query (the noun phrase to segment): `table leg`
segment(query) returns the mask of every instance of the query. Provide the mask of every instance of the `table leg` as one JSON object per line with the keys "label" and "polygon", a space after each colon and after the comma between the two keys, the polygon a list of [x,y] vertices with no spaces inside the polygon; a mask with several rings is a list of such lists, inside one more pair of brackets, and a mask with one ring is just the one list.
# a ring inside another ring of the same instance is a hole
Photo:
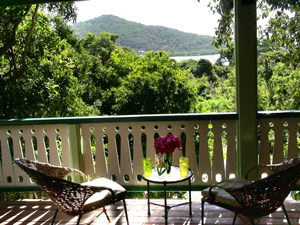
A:
{"label": "table leg", "polygon": [[164,199],[165,213],[165,225],[167,225],[168,221],[168,216],[167,201],[166,187],[166,183],[164,181]]}
{"label": "table leg", "polygon": [[192,209],[191,194],[191,178],[189,178],[189,206],[190,216],[192,216]]}
{"label": "table leg", "polygon": [[149,183],[147,180],[147,190],[148,204],[148,216],[150,216],[150,192],[149,187]]}

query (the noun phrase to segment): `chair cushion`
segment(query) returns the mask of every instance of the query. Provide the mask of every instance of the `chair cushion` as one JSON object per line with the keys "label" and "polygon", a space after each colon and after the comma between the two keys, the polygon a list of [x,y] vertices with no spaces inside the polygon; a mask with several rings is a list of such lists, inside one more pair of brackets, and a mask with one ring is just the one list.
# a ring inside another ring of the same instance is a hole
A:
{"label": "chair cushion", "polygon": [[[208,198],[208,199],[212,197],[217,202],[221,202],[219,203],[230,205],[236,207],[241,207],[241,205],[237,202],[235,198],[226,191],[223,189],[216,187],[214,187],[211,192],[212,196],[209,196],[209,188],[204,189],[202,192],[202,196]],[[229,179],[217,185],[227,188],[229,187],[236,188],[241,187],[247,184],[251,183],[252,182],[243,178],[237,177],[238,178]]]}
{"label": "chair cushion", "polygon": [[[106,205],[111,204],[112,199],[112,195],[110,191],[106,190],[104,190],[94,194],[89,198],[87,200],[83,206],[81,210],[88,211],[88,209],[95,209]],[[125,191],[127,190],[117,183],[106,178],[99,178],[92,181],[82,183],[82,185],[97,186],[106,187],[110,188],[114,191],[116,199],[115,200],[117,201],[126,197],[127,192]]]}

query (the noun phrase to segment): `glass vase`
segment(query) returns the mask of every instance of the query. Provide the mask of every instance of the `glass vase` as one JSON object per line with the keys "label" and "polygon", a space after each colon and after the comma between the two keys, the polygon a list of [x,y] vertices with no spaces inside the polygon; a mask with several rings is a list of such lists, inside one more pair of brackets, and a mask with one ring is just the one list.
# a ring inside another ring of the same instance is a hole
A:
{"label": "glass vase", "polygon": [[155,157],[155,166],[154,170],[155,170],[157,176],[161,178],[163,178],[169,174],[171,170],[172,157],[172,153],[165,153],[163,154],[156,154]]}
{"label": "glass vase", "polygon": [[167,174],[169,174],[171,172],[172,160],[172,153],[164,153],[165,155],[165,162],[167,170]]}

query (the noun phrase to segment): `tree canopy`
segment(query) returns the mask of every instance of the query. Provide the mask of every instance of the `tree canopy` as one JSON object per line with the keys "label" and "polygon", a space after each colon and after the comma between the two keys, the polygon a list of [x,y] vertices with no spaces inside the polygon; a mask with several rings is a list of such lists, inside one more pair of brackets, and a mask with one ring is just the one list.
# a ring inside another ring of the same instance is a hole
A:
{"label": "tree canopy", "polygon": [[189,72],[179,69],[177,63],[169,58],[168,54],[164,52],[157,53],[153,52],[140,57],[131,48],[119,46],[116,42],[120,36],[104,32],[98,35],[90,33],[80,40],[66,23],[76,18],[72,4],[61,3],[56,5],[31,5],[1,8],[3,15],[0,26],[0,48],[1,52],[0,59],[1,70],[0,83],[1,88],[0,103],[1,118],[10,118],[72,116],[115,114],[126,114],[172,112],[192,112],[196,93],[189,84],[188,79]]}
{"label": "tree canopy", "polygon": [[[138,55],[134,48],[118,45],[119,34],[103,32],[97,34],[87,33],[85,37],[79,38],[71,27],[66,24],[76,18],[75,7],[70,3],[62,3],[55,5],[32,5],[5,7],[0,9],[3,15],[0,19],[0,112],[1,118],[50,117],[69,116],[172,113],[207,112],[235,112],[235,69],[234,46],[230,39],[222,40],[223,47],[219,49],[220,59],[214,64],[204,59],[178,62],[170,58],[171,53],[163,51],[148,51],[142,56]],[[299,57],[298,53],[299,43],[298,31],[296,27],[300,24],[294,14],[278,11],[269,23],[267,29],[261,29],[258,44],[258,110],[299,110],[300,87]],[[223,44],[228,41],[227,47]]]}
{"label": "tree canopy", "polygon": [[66,41],[60,39],[56,31],[52,27],[56,22],[41,10],[45,10],[55,18],[60,17],[64,23],[76,19],[76,14],[74,8],[74,3],[62,3],[42,5],[31,5],[7,7],[0,7],[1,14],[0,23],[0,88],[0,110],[2,118],[21,117],[69,116],[79,115],[84,107],[86,110],[86,116],[94,110],[87,108],[83,101],[77,95],[83,90],[76,77],[73,77],[73,67],[71,57],[72,51]]}
{"label": "tree canopy", "polygon": [[[290,54],[286,56],[287,60],[291,60],[295,63],[299,62],[297,39],[299,41],[299,19],[300,5],[299,1],[291,0],[261,0],[257,1],[258,17],[257,19],[264,19],[270,16],[271,12],[276,12],[274,17],[270,20],[267,27],[259,27],[260,38],[267,38],[272,43],[279,47],[284,47]],[[217,13],[221,15],[213,44],[217,47],[225,46],[229,47],[233,47],[233,43],[232,41],[234,29],[233,25],[234,21],[233,20],[234,16],[233,7],[234,7],[233,0],[214,0],[207,5],[212,11],[213,13]],[[292,56],[296,53],[295,57]]]}

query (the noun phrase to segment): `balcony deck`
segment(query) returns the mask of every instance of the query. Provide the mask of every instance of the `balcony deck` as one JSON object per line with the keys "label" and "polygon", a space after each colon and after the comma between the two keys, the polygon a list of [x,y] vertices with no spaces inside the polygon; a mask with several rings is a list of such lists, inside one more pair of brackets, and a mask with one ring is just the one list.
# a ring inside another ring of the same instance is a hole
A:
{"label": "balcony deck", "polygon": [[[115,180],[129,191],[146,191],[146,181],[139,179],[143,170],[141,161],[146,155],[154,160],[154,149],[152,140],[158,135],[165,135],[170,132],[175,136],[183,137],[183,146],[190,161],[190,167],[194,172],[195,177],[192,183],[192,190],[200,190],[219,181],[241,173],[238,168],[238,152],[236,139],[237,113],[217,114],[178,114],[156,115],[120,116],[92,117],[24,119],[0,120],[0,192],[23,191],[36,191],[36,186],[24,172],[13,163],[13,158],[24,158],[75,168],[80,170],[94,179],[101,176]],[[258,164],[266,164],[279,163],[287,159],[299,156],[299,137],[300,112],[260,112],[257,118],[258,139],[259,153],[255,150],[251,151]],[[32,225],[49,224],[54,213],[54,208],[49,201],[28,200],[9,202],[0,202],[0,224]],[[164,224],[164,212],[163,208],[151,206],[152,215],[148,218],[146,199],[136,200],[128,199],[127,203],[129,214],[130,224]],[[171,209],[169,215],[169,224],[201,224],[201,205],[200,198],[193,198],[193,218],[188,218],[188,205]],[[205,224],[231,224],[233,217],[232,213],[217,207],[206,205]],[[292,224],[300,224],[300,202],[288,200],[287,208]],[[276,212],[271,216],[260,219],[256,224],[287,224],[282,212]],[[109,209],[109,214],[112,218],[112,224],[121,224],[125,222],[122,212],[122,205],[117,204]],[[107,224],[107,218],[103,215],[93,220],[93,215],[85,215],[81,224],[87,224],[92,221],[91,225],[100,224]],[[77,220],[61,214],[55,224],[75,224]],[[174,166],[183,153],[177,150],[173,154]],[[177,191],[184,190],[185,186],[172,185],[169,191]],[[79,178],[74,176],[72,181],[81,182]],[[261,171],[260,177],[268,171]],[[236,224],[243,224],[240,218]],[[296,189],[300,188],[300,181]],[[244,164],[248,169],[250,165]]]}
{"label": "balcony deck", "polygon": [[[27,224],[34,225],[43,225],[50,224],[55,208],[49,200],[24,200],[20,201],[0,201],[0,225],[23,225]],[[164,224],[164,211],[162,207],[155,206],[151,205],[151,216],[148,218],[147,211],[147,203],[145,199],[126,199],[127,204],[130,224]],[[190,218],[188,217],[189,211],[188,205],[172,208],[169,212],[168,224],[187,224],[192,225],[201,224],[201,202],[199,199],[193,200],[192,210],[194,215]],[[233,213],[218,207],[205,204],[205,224],[232,224],[233,218]],[[117,203],[111,207],[107,207],[108,214],[111,219],[111,225],[116,224],[126,224],[126,220],[123,211],[123,203]],[[286,201],[285,205],[292,224],[300,224],[300,201],[289,200]],[[278,211],[274,213],[270,216],[261,218],[256,221],[256,224],[277,224],[287,224],[282,211],[279,208]],[[95,213],[91,213],[82,217],[81,225],[91,224],[92,225],[109,224],[104,214],[103,213],[99,216],[95,218]],[[77,218],[73,218],[59,213],[54,225],[71,225],[76,224]],[[168,204],[172,205],[184,201],[182,200],[168,200]],[[239,217],[235,224],[246,224]],[[160,199],[155,200],[162,204],[164,200]]]}

